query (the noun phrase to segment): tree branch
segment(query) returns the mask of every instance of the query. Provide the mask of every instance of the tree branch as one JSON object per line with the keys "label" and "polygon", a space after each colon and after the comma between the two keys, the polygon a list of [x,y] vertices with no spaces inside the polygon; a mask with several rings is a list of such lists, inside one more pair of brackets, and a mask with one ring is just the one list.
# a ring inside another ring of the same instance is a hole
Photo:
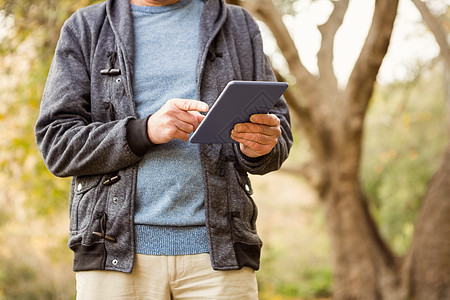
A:
{"label": "tree branch", "polygon": [[292,167],[285,165],[279,171],[294,175],[295,176],[299,176],[306,180],[310,186],[320,192],[323,188],[326,183],[326,178],[322,170],[317,163],[314,163],[313,161],[309,161],[302,164],[298,167]]}
{"label": "tree branch", "polygon": [[278,46],[281,52],[288,64],[290,71],[295,77],[297,81],[302,83],[302,94],[306,95],[311,94],[317,94],[318,92],[315,84],[317,79],[306,69],[299,56],[298,51],[292,38],[283,21],[281,15],[271,0],[248,0],[246,1],[239,1],[238,3],[245,8],[256,17],[262,21],[268,26],[276,40]]}
{"label": "tree branch", "polygon": [[[290,109],[298,118],[300,123],[304,126],[310,127],[304,123],[306,122],[312,125],[311,120],[311,112],[308,108],[301,105],[301,97],[297,90],[292,88],[288,88],[283,94],[288,105]],[[278,81],[287,81],[277,70],[273,68],[274,73]]]}
{"label": "tree branch", "polygon": [[345,15],[349,4],[349,0],[342,0],[340,1],[332,2],[334,6],[334,9],[327,22],[317,27],[322,35],[322,40],[320,49],[318,53],[318,64],[320,76],[321,79],[324,80],[327,86],[332,87],[335,94],[338,88],[337,83],[337,79],[335,75],[332,63],[333,63],[334,40],[337,31],[342,24]]}
{"label": "tree branch", "polygon": [[[330,144],[331,143],[330,116],[328,104],[325,101],[330,93],[320,87],[319,80],[308,71],[301,61],[295,44],[284,23],[280,14],[271,0],[247,0],[245,1],[239,1],[239,5],[244,7],[267,25],[276,39],[279,49],[286,60],[288,64],[290,72],[295,78],[300,87],[296,92],[299,96],[292,97],[295,101],[288,102],[290,108],[296,112],[301,120],[302,129],[315,153],[319,157],[326,157],[333,148]],[[297,101],[301,99],[301,103]]]}
{"label": "tree branch", "polygon": [[[299,125],[299,129],[303,132],[315,154],[320,157],[325,157],[324,153],[332,148],[327,144],[330,140],[325,136],[328,136],[329,132],[323,123],[318,122],[317,118],[317,114],[313,114],[310,108],[302,105],[302,97],[298,89],[293,88],[289,88],[285,91],[284,96],[291,112],[293,112],[297,117],[297,121]],[[286,81],[279,73],[276,69],[273,70],[278,81]]]}
{"label": "tree branch", "polygon": [[352,132],[357,131],[361,131],[363,121],[369,101],[372,95],[374,85],[380,67],[388,49],[398,6],[399,0],[377,0],[375,4],[375,9],[370,30],[362,50],[349,79],[347,87],[345,91],[344,98],[345,103],[349,105],[348,110]]}
{"label": "tree branch", "polygon": [[447,41],[447,36],[442,27],[437,20],[437,19],[430,11],[425,3],[419,0],[411,0],[415,5],[419,11],[425,23],[432,32],[436,40],[440,47],[441,54],[445,61],[448,67],[450,68],[450,47]]}

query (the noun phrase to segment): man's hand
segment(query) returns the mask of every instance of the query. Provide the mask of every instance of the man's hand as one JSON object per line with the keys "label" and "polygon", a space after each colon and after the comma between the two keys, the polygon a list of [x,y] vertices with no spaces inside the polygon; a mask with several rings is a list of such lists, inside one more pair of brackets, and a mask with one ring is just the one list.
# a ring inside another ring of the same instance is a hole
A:
{"label": "man's hand", "polygon": [[240,149],[242,153],[249,157],[258,157],[269,153],[277,143],[279,138],[281,135],[280,121],[276,115],[270,114],[255,114],[250,117],[250,123],[244,123],[236,124],[231,133],[231,137],[235,140],[240,143]]}
{"label": "man's hand", "polygon": [[147,126],[147,133],[152,143],[156,144],[160,144],[168,142],[173,139],[179,139],[186,142],[189,138],[189,134],[195,131],[204,118],[205,117],[198,112],[206,112],[209,108],[207,104],[203,102],[195,100],[173,98],[169,100],[155,113],[148,119]]}

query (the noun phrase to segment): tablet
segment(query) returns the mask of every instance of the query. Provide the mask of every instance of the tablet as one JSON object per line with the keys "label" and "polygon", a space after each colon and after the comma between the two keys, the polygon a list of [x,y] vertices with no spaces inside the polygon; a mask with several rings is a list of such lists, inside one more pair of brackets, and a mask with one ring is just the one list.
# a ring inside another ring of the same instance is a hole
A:
{"label": "tablet", "polygon": [[229,143],[238,143],[231,138],[231,132],[235,124],[249,122],[251,114],[265,114],[269,112],[282,95],[289,85],[284,82],[252,81],[230,81],[215,102],[208,112],[205,118],[194,133],[190,136],[190,142],[203,144],[216,143],[220,144]]}

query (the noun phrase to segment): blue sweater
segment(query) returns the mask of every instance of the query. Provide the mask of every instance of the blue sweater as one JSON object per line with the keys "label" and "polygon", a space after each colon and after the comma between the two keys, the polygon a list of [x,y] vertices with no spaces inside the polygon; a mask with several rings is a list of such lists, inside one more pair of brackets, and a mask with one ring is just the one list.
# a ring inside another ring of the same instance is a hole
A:
{"label": "blue sweater", "polygon": [[[137,253],[155,255],[178,255],[208,252],[208,243],[205,224],[204,199],[205,191],[201,166],[199,145],[173,140],[168,143],[159,145],[146,155],[139,165],[137,183],[137,195],[135,205],[135,221]],[[136,108],[140,119],[153,114],[168,100],[172,98],[198,99],[195,72],[198,56],[198,34],[199,22],[204,3],[200,0],[181,0],[175,4],[164,6],[140,6],[132,5],[132,12],[134,20],[135,50],[135,60],[134,87]]]}

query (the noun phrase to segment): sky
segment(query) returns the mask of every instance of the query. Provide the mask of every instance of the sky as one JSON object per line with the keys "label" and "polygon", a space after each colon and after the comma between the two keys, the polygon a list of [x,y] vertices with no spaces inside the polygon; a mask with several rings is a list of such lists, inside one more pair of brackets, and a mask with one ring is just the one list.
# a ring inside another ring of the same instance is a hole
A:
{"label": "sky", "polygon": [[[411,0],[400,0],[398,13],[389,49],[378,76],[378,82],[387,83],[399,80],[407,80],[411,75],[411,71],[416,67],[418,62],[425,62],[439,55],[439,48],[433,36],[421,22],[421,16]],[[374,0],[351,0],[343,24],[336,34],[335,42],[334,61],[333,65],[340,84],[345,84],[358,57],[370,27],[374,6]],[[333,9],[332,4],[327,0],[317,0],[313,2],[304,0],[297,2],[294,7],[296,11],[296,16],[284,16],[283,20],[288,28],[295,42],[302,60],[306,67],[313,73],[317,73],[317,62],[316,55],[320,45],[321,38],[316,26],[325,22]],[[285,63],[280,54],[276,54],[276,47],[273,39],[262,24],[261,28],[265,45],[265,51],[272,59],[273,64],[282,68],[286,68]],[[436,12],[440,12],[450,5],[450,0],[429,0],[428,3]]]}

